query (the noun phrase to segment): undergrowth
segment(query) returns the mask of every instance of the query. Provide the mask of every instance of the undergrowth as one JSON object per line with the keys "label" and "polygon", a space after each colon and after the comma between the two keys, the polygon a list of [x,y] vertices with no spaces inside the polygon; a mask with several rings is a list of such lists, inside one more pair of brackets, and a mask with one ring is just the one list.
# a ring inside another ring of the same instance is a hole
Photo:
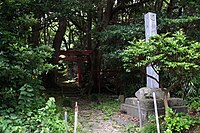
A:
{"label": "undergrowth", "polygon": [[109,119],[115,112],[119,112],[120,107],[120,103],[121,104],[119,100],[117,99],[112,98],[101,95],[96,97],[98,97],[98,99],[97,103],[93,105],[95,109],[101,110]]}

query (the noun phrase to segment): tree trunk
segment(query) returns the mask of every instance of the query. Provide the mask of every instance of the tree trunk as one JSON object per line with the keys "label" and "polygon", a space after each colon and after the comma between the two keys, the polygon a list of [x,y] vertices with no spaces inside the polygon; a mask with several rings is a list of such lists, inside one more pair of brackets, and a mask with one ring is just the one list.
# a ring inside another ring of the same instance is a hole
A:
{"label": "tree trunk", "polygon": [[173,13],[172,13],[175,7],[176,1],[178,0],[170,0],[169,4],[167,8],[167,15],[168,17],[172,17]]}
{"label": "tree trunk", "polygon": [[163,0],[156,0],[155,5],[155,10],[156,12],[160,12],[162,10],[163,4]]}
{"label": "tree trunk", "polygon": [[[67,25],[65,17],[63,17],[59,19],[59,24],[58,29],[54,38],[53,43],[53,47],[55,51],[55,52],[52,58],[51,62],[54,64],[56,64],[58,60],[60,49],[63,38],[64,37]],[[45,81],[48,83],[46,84],[51,84],[53,86],[58,86],[56,85],[57,81],[57,70],[53,69],[55,70],[53,70],[48,73],[48,75],[46,75],[46,78],[50,80]]]}
{"label": "tree trunk", "polygon": [[87,27],[85,39],[85,48],[89,50],[92,50],[92,54],[90,56],[90,61],[88,62],[90,74],[89,77],[90,82],[89,87],[88,93],[89,95],[93,92],[95,93],[98,91],[96,91],[98,87],[97,86],[97,75],[96,71],[98,68],[98,62],[97,58],[98,54],[97,47],[99,46],[95,43],[92,43],[91,35],[92,25],[92,15],[90,9],[88,12]]}
{"label": "tree trunk", "polygon": [[54,39],[53,42],[53,47],[55,51],[53,58],[53,63],[57,63],[57,60],[59,56],[60,49],[64,35],[65,35],[66,28],[67,26],[66,19],[67,18],[63,17],[59,19],[59,26]]}
{"label": "tree trunk", "polygon": [[[98,87],[98,83],[97,70],[101,69],[100,68],[100,61],[98,60],[100,55],[97,49],[100,45],[100,42],[98,42],[92,43],[91,37],[91,33],[92,23],[91,13],[89,10],[88,15],[87,33],[86,36],[87,48],[92,50],[93,54],[92,52],[90,63],[90,80],[91,84],[90,86],[89,93],[94,92],[94,93],[98,93],[99,92]],[[104,9],[100,7],[98,11],[99,11],[97,16],[98,16],[99,26],[98,24],[96,28],[98,33],[105,29],[108,25],[112,17],[112,13],[114,2],[114,0],[107,0],[107,5],[106,3],[105,11],[103,15],[103,18],[101,18],[102,14],[102,9]]]}
{"label": "tree trunk", "polygon": [[30,37],[29,42],[30,43],[34,44],[34,46],[39,46],[40,30],[39,32],[40,28],[40,23],[38,23],[32,26],[32,33]]}
{"label": "tree trunk", "polygon": [[166,90],[165,92],[164,90],[164,98],[163,99],[165,111],[165,116],[168,116],[168,107],[169,109],[168,100],[168,93],[170,93]]}
{"label": "tree trunk", "polygon": [[107,4],[103,18],[103,28],[106,28],[110,21],[112,17],[112,13],[114,2],[114,0],[107,0]]}

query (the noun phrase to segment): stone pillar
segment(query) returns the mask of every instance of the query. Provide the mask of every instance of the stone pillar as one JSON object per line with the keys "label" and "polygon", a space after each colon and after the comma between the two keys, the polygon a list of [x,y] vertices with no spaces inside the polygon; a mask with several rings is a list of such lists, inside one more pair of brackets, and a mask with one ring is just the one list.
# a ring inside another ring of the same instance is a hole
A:
{"label": "stone pillar", "polygon": [[[153,35],[157,34],[157,27],[156,18],[156,14],[154,13],[148,12],[150,13],[145,14],[144,19],[145,17],[145,36],[147,42],[149,38],[149,37]],[[146,67],[146,71],[147,75],[149,75],[153,77],[159,81],[159,76],[158,74],[153,67],[156,68],[156,66],[151,67],[153,66],[150,64]],[[148,76],[147,77],[147,87],[152,88],[159,88],[159,83],[155,81],[155,80]]]}

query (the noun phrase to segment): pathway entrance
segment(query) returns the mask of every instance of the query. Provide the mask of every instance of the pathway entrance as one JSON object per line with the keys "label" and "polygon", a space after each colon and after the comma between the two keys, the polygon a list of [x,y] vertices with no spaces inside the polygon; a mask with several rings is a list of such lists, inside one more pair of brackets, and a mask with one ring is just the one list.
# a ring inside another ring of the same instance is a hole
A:
{"label": "pathway entrance", "polygon": [[[92,102],[87,99],[88,98],[82,98],[78,97],[73,99],[73,100],[78,102],[79,112],[79,121],[83,128],[83,131],[86,133],[130,133],[130,130],[132,130],[134,125],[134,124],[138,124],[138,119],[135,118],[131,116],[123,114],[117,109],[119,111],[113,112],[114,113],[110,116],[109,116],[104,112],[102,110],[95,107],[96,102]],[[101,104],[100,102],[99,104]]]}

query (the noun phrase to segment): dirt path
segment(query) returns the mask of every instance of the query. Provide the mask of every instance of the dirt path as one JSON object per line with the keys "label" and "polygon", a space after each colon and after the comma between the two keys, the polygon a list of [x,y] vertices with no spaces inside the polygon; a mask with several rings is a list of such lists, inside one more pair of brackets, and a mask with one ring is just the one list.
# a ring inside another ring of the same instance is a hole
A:
{"label": "dirt path", "polygon": [[109,116],[105,114],[105,113],[98,109],[94,108],[93,104],[94,104],[93,102],[89,102],[87,99],[83,99],[77,98],[78,99],[73,99],[78,102],[79,108],[79,121],[81,124],[85,133],[129,133],[131,129],[131,125],[132,126],[137,123],[138,120],[130,116],[123,114],[119,112],[114,112],[113,115]]}
{"label": "dirt path", "polygon": [[72,105],[75,105],[75,102],[78,102],[78,108],[79,112],[78,114],[79,118],[79,122],[83,131],[83,132],[80,133],[132,133],[134,132],[129,130],[133,130],[133,126],[138,123],[137,119],[127,115],[120,113],[120,107],[116,107],[119,109],[115,109],[118,111],[112,113],[112,115],[107,115],[101,110],[96,108],[92,105],[97,104],[96,102],[92,102],[87,98],[79,96],[77,97],[76,91],[78,90],[75,85],[70,84],[71,85],[69,88],[69,84],[63,84],[62,85],[61,90],[58,91],[58,89],[54,90],[50,95],[57,97],[57,101],[61,101],[59,102],[63,107],[63,97],[67,97],[72,101]]}
{"label": "dirt path", "polygon": [[82,119],[81,121],[83,122],[81,122],[84,128],[84,131],[90,133],[120,133],[124,131],[121,131],[122,127],[121,125],[120,125],[115,121],[110,118],[106,118],[108,117],[101,111],[99,110],[82,110],[80,113],[81,119]]}

